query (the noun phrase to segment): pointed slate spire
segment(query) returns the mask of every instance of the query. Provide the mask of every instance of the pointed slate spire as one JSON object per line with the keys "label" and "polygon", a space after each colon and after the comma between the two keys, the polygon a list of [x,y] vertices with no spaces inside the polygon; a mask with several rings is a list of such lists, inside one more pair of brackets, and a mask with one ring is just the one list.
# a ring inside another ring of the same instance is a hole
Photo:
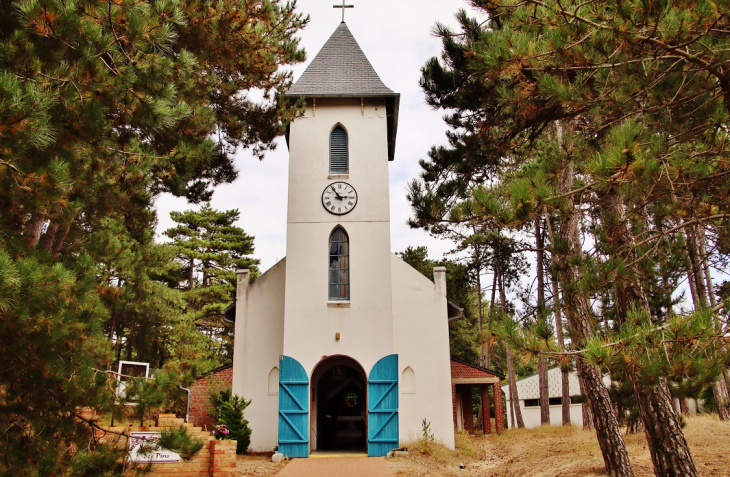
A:
{"label": "pointed slate spire", "polygon": [[301,76],[287,92],[285,96],[332,97],[390,97],[399,95],[384,85],[356,41],[346,24],[342,22],[328,40]]}

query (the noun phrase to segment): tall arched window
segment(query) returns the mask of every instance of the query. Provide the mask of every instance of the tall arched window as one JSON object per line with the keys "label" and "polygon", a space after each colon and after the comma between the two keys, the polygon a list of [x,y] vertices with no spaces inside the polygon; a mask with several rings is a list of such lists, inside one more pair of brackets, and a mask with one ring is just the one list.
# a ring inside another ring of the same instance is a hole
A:
{"label": "tall arched window", "polygon": [[342,126],[338,126],[333,129],[330,136],[330,173],[348,173],[349,168],[348,139],[347,133]]}
{"label": "tall arched window", "polygon": [[349,239],[345,231],[341,227],[337,227],[330,236],[329,243],[329,266],[328,295],[330,300],[349,300],[350,296],[349,278],[350,274],[349,259]]}

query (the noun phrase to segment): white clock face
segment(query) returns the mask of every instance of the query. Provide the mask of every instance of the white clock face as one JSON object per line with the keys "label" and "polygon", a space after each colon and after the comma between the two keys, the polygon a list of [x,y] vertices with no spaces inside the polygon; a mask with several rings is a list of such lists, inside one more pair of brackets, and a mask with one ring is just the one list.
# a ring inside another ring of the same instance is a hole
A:
{"label": "white clock face", "polygon": [[329,212],[336,215],[343,215],[348,213],[354,209],[357,203],[358,198],[357,193],[354,188],[350,184],[343,182],[334,182],[326,187],[322,194],[322,203],[325,209]]}

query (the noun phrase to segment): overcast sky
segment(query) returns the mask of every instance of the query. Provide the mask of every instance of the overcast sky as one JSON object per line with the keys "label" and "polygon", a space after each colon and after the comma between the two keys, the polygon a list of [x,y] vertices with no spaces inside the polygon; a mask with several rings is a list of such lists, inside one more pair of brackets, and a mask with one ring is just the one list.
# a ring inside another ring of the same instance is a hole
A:
{"label": "overcast sky", "polygon": [[[401,95],[395,160],[390,165],[391,251],[402,251],[408,246],[427,245],[431,258],[439,258],[452,247],[450,243],[433,239],[421,230],[412,230],[405,224],[411,211],[405,197],[407,182],[419,175],[418,160],[426,157],[431,145],[445,144],[445,125],[441,118],[443,113],[429,108],[419,87],[420,69],[429,58],[440,54],[440,42],[431,33],[436,21],[453,26],[457,25],[453,15],[460,9],[469,7],[464,0],[370,0],[366,1],[348,0],[355,7],[346,9],[345,20],[351,32],[386,86]],[[259,161],[243,150],[235,156],[239,177],[235,183],[218,186],[211,202],[212,207],[223,210],[238,209],[241,215],[238,225],[255,238],[255,257],[261,260],[260,270],[265,271],[286,255],[286,196],[278,196],[276,203],[268,196],[265,210],[259,208],[260,199],[267,190],[287,190],[288,152],[284,139],[279,137],[277,150],[269,153],[263,161]],[[340,23],[342,9],[332,8],[337,0],[298,0],[298,10],[310,15],[310,24],[299,34],[308,59],[294,68],[294,79],[298,78]],[[169,212],[200,208],[181,199],[163,195],[156,202],[159,222],[158,234],[173,225]]]}

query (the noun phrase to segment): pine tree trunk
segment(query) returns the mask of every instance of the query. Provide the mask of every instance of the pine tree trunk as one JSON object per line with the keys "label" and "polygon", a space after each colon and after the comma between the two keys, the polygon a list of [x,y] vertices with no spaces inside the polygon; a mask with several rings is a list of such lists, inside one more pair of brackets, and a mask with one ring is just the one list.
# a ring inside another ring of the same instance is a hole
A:
{"label": "pine tree trunk", "polygon": [[32,215],[31,220],[26,223],[26,227],[24,231],[24,237],[26,241],[30,247],[36,247],[39,241],[42,231],[45,220],[44,214],[37,212]]}
{"label": "pine tree trunk", "polygon": [[[514,419],[515,419],[517,428],[523,428],[525,427],[519,404],[519,398],[516,383],[516,378],[514,364],[514,360],[512,348],[509,343],[505,343],[507,363],[511,406],[512,406]],[[501,273],[501,266],[499,260],[496,263],[496,270],[498,274],[498,282],[500,297],[500,303],[504,313],[506,310],[506,294],[503,277]]]}
{"label": "pine tree trunk", "polygon": [[698,238],[700,255],[702,259],[702,268],[705,276],[707,293],[710,302],[710,306],[714,308],[717,304],[714,289],[713,283],[708,262],[708,256],[705,243],[706,242],[704,230],[700,229],[698,231]]}
{"label": "pine tree trunk", "polygon": [[49,225],[47,230],[40,241],[40,245],[44,250],[51,251],[53,244],[55,240],[56,234],[59,228],[59,223],[54,219]]}
{"label": "pine tree trunk", "polygon": [[673,401],[665,378],[660,378],[658,385],[648,386],[641,382],[635,373],[630,373],[630,378],[634,386],[634,395],[638,405],[644,426],[644,430],[654,468],[654,472],[657,477],[688,476],[696,476],[697,472],[686,441],[682,432],[679,420],[674,410]]}
{"label": "pine tree trunk", "polygon": [[538,358],[539,392],[541,425],[550,425],[549,391],[548,386],[548,365],[547,360],[544,355],[540,354]]}
{"label": "pine tree trunk", "polygon": [[70,230],[72,224],[69,223],[62,226],[57,234],[56,240],[53,247],[53,256],[56,257],[59,255],[63,247],[66,238]]}
{"label": "pine tree trunk", "polygon": [[[494,312],[495,301],[496,297],[497,279],[497,274],[496,257],[495,259],[495,263],[493,267],[493,279],[491,295],[488,323],[488,328],[491,329]],[[492,347],[491,342],[486,344],[484,348],[484,367],[489,368],[491,365],[491,355]]]}
{"label": "pine tree trunk", "polygon": [[694,279],[694,283],[698,299],[698,303],[695,304],[695,308],[708,308],[707,291],[705,284],[705,279],[702,266],[697,237],[697,228],[693,226],[688,228],[687,233],[688,242],[687,242],[692,274],[691,275]]}
{"label": "pine tree trunk", "polygon": [[[513,354],[511,345],[508,343],[505,344],[508,370],[509,387],[510,395],[510,404],[513,410],[512,415],[516,423],[516,428],[523,428],[525,427],[519,404],[519,398],[517,389]],[[513,427],[515,424],[513,421]]]}
{"label": "pine tree trunk", "polygon": [[570,408],[571,400],[569,388],[569,374],[561,369],[562,398],[562,425],[571,425]]}
{"label": "pine tree trunk", "polygon": [[687,398],[683,397],[679,399],[680,409],[681,412],[684,416],[689,417],[690,415],[689,403]]}
{"label": "pine tree trunk", "polygon": [[[581,404],[581,408],[582,426],[584,430],[591,430],[595,429],[591,407],[590,402],[586,401]],[[581,395],[587,397],[586,391],[585,391],[581,374],[577,361],[576,362],[576,370],[579,382],[579,390]]]}
{"label": "pine tree trunk", "polygon": [[[728,388],[729,374],[727,369],[721,373],[713,383],[712,387],[720,420],[725,421],[730,420],[730,391]],[[699,251],[702,263],[702,268],[705,278],[708,297],[713,310],[716,305],[716,301],[712,279],[708,265],[707,253],[705,243],[705,235],[703,230],[699,229],[696,234],[699,247]],[[722,325],[717,314],[713,312],[713,317],[715,330],[718,335],[723,335]],[[720,347],[722,351],[726,351],[726,345],[724,340],[721,340]]]}
{"label": "pine tree trunk", "polygon": [[189,268],[190,266],[188,281],[189,279],[188,290],[192,290],[194,287],[194,258],[191,258]]}
{"label": "pine tree trunk", "polygon": [[72,226],[76,216],[78,214],[78,210],[73,210],[63,219],[62,224],[56,234],[55,242],[53,246],[53,256],[58,258],[63,247],[66,238]]}
{"label": "pine tree trunk", "polygon": [[[111,316],[110,329],[108,337],[109,339],[109,344],[113,349],[114,339],[115,322],[116,316],[116,309],[112,308],[111,312]],[[112,363],[107,360],[107,364],[106,369],[109,370],[111,369],[111,364]]]}
{"label": "pine tree trunk", "polygon": [[[557,277],[551,274],[553,301],[553,310],[555,321],[556,332],[559,348],[563,353],[565,349],[564,337],[559,289]],[[570,400],[569,375],[565,369],[565,366],[561,365],[561,377],[562,399],[561,407],[562,421],[562,425],[571,425],[570,410]],[[549,217],[546,219],[547,228],[550,234],[551,240],[555,240]],[[555,254],[551,252],[551,262],[554,269],[555,267]]]}
{"label": "pine tree trunk", "polygon": [[715,399],[716,406],[720,420],[725,421],[730,420],[730,394],[728,391],[727,383],[722,374],[712,383],[712,388]]}
{"label": "pine tree trunk", "polygon": [[477,296],[478,318],[478,327],[480,335],[479,342],[480,342],[479,365],[485,367],[484,346],[482,343],[483,329],[483,311],[482,300],[481,277],[481,263],[478,251],[475,250],[477,269],[476,279],[477,283]]}
{"label": "pine tree trunk", "polygon": [[[556,238],[567,245],[568,255],[563,257],[557,256],[555,262],[565,305],[566,317],[571,329],[571,338],[576,347],[580,347],[594,334],[592,309],[589,298],[580,287],[580,271],[572,258],[583,256],[578,228],[580,213],[573,202],[573,196],[567,196],[559,217],[559,226]],[[575,359],[582,387],[582,391],[586,396],[593,415],[597,439],[599,443],[607,473],[611,476],[634,476],[633,471],[617,419],[607,390],[602,381],[602,373],[595,367],[583,366],[580,359]],[[568,193],[571,189],[575,175],[573,162],[568,161],[564,165],[558,189],[559,193]]]}
{"label": "pine tree trunk", "polygon": [[690,289],[690,293],[692,298],[692,301],[696,308],[698,307],[699,299],[695,283],[695,278],[692,269],[691,264],[687,272],[688,284]]}
{"label": "pine tree trunk", "polygon": [[[545,310],[545,294],[544,271],[544,244],[540,217],[536,217],[534,221],[536,244],[536,256],[537,294],[537,310],[536,319],[541,320]],[[538,379],[540,410],[541,425],[550,424],[550,417],[548,379],[548,363],[546,357],[542,354],[538,356]]]}
{"label": "pine tree trunk", "polygon": [[[686,441],[683,435],[666,379],[661,377],[658,383],[644,383],[639,377],[637,371],[628,369],[626,373],[634,388],[634,396],[638,404],[656,476],[696,475],[696,470]],[[603,221],[605,234],[614,251],[619,250],[632,250],[633,239],[626,217],[626,208],[621,198],[612,188],[608,188],[600,199],[604,214]],[[651,312],[647,295],[639,277],[633,274],[623,276],[619,274],[616,280],[616,319],[621,326],[628,322],[628,313],[631,307],[638,307],[650,318]],[[696,268],[696,255],[693,259],[693,250],[697,251],[695,237],[690,239],[690,257],[693,262],[693,270],[696,278],[701,271]],[[704,285],[697,280],[698,293],[704,289]],[[627,259],[633,259],[633,254],[629,253]]]}
{"label": "pine tree trunk", "polygon": [[515,429],[516,428],[515,419],[514,402],[510,396],[509,404],[510,410],[510,423],[511,429]]}
{"label": "pine tree trunk", "polygon": [[594,425],[599,444],[606,464],[606,473],[611,476],[628,476],[633,475],[633,471],[617,419],[612,404],[608,395],[608,391],[603,382],[603,375],[598,367],[584,365],[581,359],[577,359],[576,363],[578,368],[583,389],[588,399],[592,421]]}

